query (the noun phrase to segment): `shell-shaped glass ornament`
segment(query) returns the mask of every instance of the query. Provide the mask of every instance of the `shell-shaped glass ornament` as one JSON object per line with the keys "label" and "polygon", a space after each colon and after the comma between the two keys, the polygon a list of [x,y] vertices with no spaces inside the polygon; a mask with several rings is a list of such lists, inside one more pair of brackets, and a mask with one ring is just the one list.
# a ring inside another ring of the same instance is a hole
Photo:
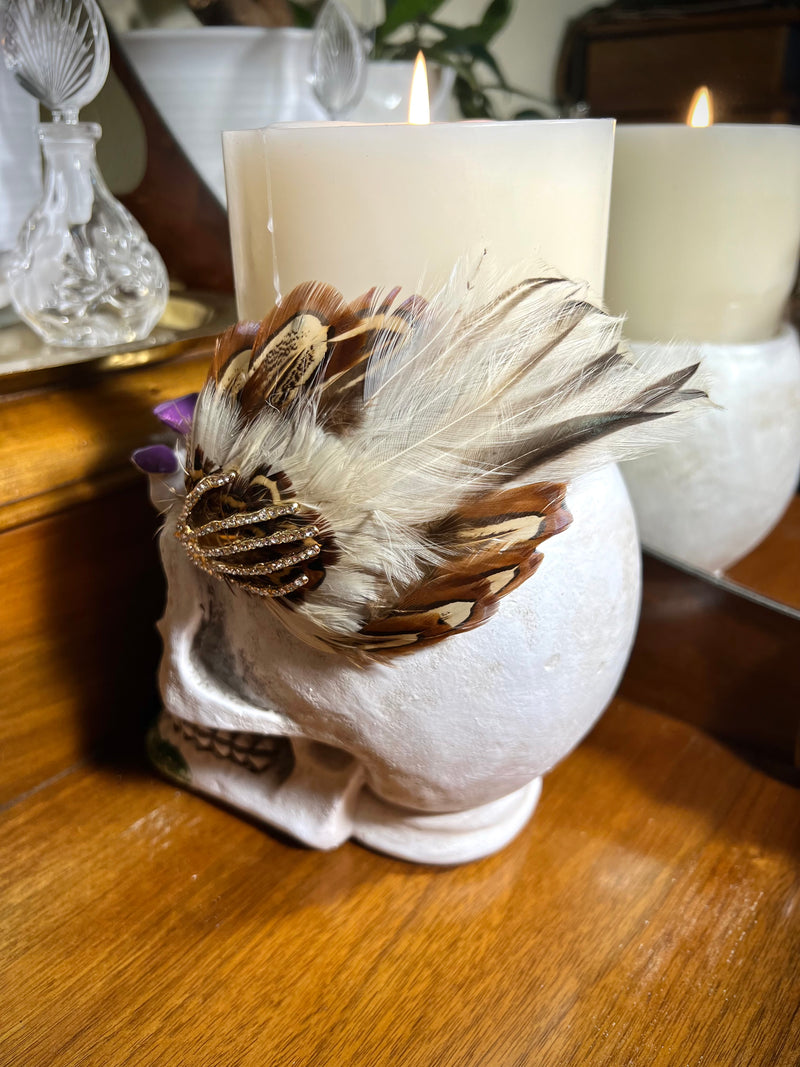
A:
{"label": "shell-shaped glass ornament", "polygon": [[311,80],[315,95],[332,120],[342,118],[360,101],[366,83],[367,63],[365,41],[354,19],[346,7],[338,0],[327,0],[319,14],[315,24],[311,61]]}
{"label": "shell-shaped glass ornament", "polygon": [[54,121],[77,122],[79,109],[92,101],[103,86],[109,70],[109,41],[103,17],[95,0],[7,0],[2,23],[3,47],[6,65],[23,88],[47,107],[53,114]]}

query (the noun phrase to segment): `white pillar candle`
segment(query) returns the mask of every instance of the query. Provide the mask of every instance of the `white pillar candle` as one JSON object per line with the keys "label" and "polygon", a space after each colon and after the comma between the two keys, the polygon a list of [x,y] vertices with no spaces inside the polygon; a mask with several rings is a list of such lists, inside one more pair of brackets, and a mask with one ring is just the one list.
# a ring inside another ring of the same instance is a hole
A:
{"label": "white pillar candle", "polygon": [[401,286],[408,292],[443,281],[459,257],[486,248],[501,268],[534,269],[543,260],[567,276],[586,281],[600,294],[604,272],[614,128],[613,120],[435,124],[431,125],[277,124],[264,130],[226,133],[223,142],[239,316],[256,320],[297,283],[318,279],[335,285],[350,298],[373,286]]}
{"label": "white pillar candle", "polygon": [[607,303],[613,312],[627,315],[626,335],[636,340],[685,340],[725,343],[757,342],[777,334],[796,271],[800,241],[800,128],[787,126],[719,125],[703,128],[675,125],[618,126],[616,135],[606,290]]}

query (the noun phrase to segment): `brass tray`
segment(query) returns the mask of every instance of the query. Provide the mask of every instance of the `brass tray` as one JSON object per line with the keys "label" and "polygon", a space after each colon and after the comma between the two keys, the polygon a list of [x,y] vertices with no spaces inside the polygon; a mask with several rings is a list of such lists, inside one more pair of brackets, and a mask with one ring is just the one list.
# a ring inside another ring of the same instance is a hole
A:
{"label": "brass tray", "polygon": [[85,381],[87,377],[151,364],[210,348],[215,336],[237,319],[233,295],[178,290],[171,293],[162,319],[146,340],[108,348],[70,348],[47,345],[16,317],[11,308],[0,309],[0,395],[51,385]]}

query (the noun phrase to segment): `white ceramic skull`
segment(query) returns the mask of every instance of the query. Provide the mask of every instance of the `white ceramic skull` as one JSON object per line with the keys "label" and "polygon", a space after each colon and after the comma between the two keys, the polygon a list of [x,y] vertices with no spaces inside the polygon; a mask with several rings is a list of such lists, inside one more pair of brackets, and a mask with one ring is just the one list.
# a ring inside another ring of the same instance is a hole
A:
{"label": "white ceramic skull", "polygon": [[316,848],[334,848],[349,838],[407,860],[449,864],[477,858],[501,848],[525,825],[538,800],[542,775],[573,748],[600,715],[618,684],[634,636],[640,593],[639,552],[632,510],[618,470],[612,466],[575,482],[566,498],[575,521],[543,546],[544,559],[536,575],[503,600],[497,615],[484,626],[407,655],[364,667],[306,646],[284,629],[262,601],[203,574],[190,561],[173,535],[175,515],[165,478],[152,477],[153,500],[167,512],[160,546],[170,592],[160,627],[165,647],[159,678],[164,707],[151,747],[157,763],[199,792],[211,795]]}

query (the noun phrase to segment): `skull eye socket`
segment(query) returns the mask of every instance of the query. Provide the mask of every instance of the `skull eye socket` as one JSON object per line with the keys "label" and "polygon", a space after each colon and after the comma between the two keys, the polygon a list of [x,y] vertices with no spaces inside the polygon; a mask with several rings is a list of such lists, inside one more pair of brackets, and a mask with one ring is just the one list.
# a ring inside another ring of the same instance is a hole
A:
{"label": "skull eye socket", "polygon": [[337,771],[343,770],[350,764],[354,762],[354,757],[344,750],[318,741],[312,741],[309,745],[307,750],[308,754],[314,761],[327,769]]}

